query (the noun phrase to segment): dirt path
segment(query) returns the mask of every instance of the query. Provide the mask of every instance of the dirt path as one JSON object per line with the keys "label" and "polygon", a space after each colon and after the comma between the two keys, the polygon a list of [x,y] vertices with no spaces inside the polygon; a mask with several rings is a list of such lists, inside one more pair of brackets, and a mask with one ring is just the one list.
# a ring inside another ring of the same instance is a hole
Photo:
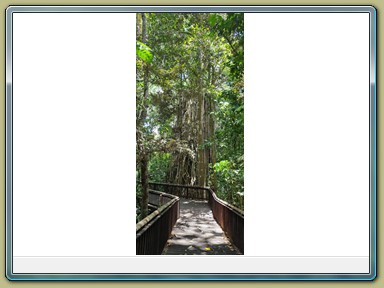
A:
{"label": "dirt path", "polygon": [[190,200],[191,199],[180,198],[180,216],[164,249],[162,254],[165,255],[240,255],[239,251],[233,246],[225,235],[221,228],[214,219],[211,210],[206,201]]}

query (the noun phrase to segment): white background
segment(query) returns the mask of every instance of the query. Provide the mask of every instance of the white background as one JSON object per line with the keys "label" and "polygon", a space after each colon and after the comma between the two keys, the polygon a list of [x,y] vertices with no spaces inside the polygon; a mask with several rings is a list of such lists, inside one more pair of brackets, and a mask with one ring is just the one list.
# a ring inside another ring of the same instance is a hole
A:
{"label": "white background", "polygon": [[14,67],[13,116],[13,209],[13,251],[15,256],[118,256],[134,255],[135,251],[134,233],[135,225],[135,76],[135,14],[111,14],[15,13],[13,23],[13,63]]}
{"label": "white background", "polygon": [[[369,13],[299,14],[245,14],[245,256],[369,256]],[[13,144],[14,177],[13,256],[135,256],[135,14],[14,14],[13,42],[14,46],[13,99],[14,111]],[[174,272],[178,264],[170,257],[153,257],[150,261],[169,261],[169,272]],[[234,258],[218,258],[217,262],[224,266]],[[201,261],[200,270],[207,264],[212,265],[211,261]],[[136,262],[146,266],[148,259]]]}
{"label": "white background", "polygon": [[275,256],[369,256],[369,250],[369,13],[272,13],[246,15],[245,30],[245,209],[245,250],[248,255]]}

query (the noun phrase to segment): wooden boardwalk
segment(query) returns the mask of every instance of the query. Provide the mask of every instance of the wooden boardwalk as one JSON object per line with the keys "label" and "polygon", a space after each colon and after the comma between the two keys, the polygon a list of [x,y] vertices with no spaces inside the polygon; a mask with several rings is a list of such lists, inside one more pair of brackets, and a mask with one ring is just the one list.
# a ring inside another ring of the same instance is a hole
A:
{"label": "wooden boardwalk", "polygon": [[164,255],[240,255],[241,253],[233,246],[225,235],[221,228],[214,219],[210,208],[207,201],[194,200],[182,198],[180,198],[180,217],[173,228],[171,236],[166,245],[162,253]]}

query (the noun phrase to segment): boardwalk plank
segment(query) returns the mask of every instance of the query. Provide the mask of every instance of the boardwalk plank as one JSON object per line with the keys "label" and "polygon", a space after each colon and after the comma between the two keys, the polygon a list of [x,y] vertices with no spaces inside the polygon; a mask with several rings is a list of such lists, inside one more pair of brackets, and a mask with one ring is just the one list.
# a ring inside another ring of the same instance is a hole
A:
{"label": "boardwalk plank", "polygon": [[237,255],[241,254],[230,242],[221,228],[214,219],[210,208],[207,201],[203,201],[180,198],[180,216],[164,249],[162,255]]}

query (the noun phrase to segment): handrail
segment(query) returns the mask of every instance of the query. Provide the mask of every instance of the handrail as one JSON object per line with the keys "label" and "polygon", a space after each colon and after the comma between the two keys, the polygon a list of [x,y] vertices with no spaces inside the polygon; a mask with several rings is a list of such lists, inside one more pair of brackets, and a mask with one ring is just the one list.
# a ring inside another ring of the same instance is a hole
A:
{"label": "handrail", "polygon": [[217,196],[212,189],[209,189],[210,193],[209,204],[212,210],[213,215],[215,219],[229,238],[230,238],[232,243],[244,254],[244,212],[219,198]]}
{"label": "handrail", "polygon": [[171,200],[161,206],[156,210],[136,224],[136,255],[160,255],[170,235],[174,225],[179,217],[179,197],[162,192],[150,190],[150,193],[159,195],[160,196],[164,196],[171,199]]}
{"label": "handrail", "polygon": [[[160,186],[164,187],[166,191],[164,192],[171,194],[181,197],[190,198],[197,200],[208,200],[209,197],[207,192],[211,188],[207,187],[197,186],[187,185],[173,184],[154,182],[149,182],[148,184],[156,187]],[[176,189],[176,192],[174,188],[184,188],[182,189]]]}
{"label": "handrail", "polygon": [[218,197],[214,191],[210,188],[208,188],[212,196],[215,200],[216,201],[225,206],[226,206],[233,211],[243,217],[244,217],[244,211],[234,206],[223,200]]}
{"label": "handrail", "polygon": [[[146,217],[140,221],[136,224],[136,233],[137,233],[147,224],[151,222],[156,216],[160,215],[160,217],[163,213],[162,212],[172,205],[177,201],[179,201],[179,197],[175,196],[174,196],[175,198],[161,206],[156,210]],[[166,194],[169,195],[173,196],[173,195],[165,193],[162,194]],[[149,228],[147,227],[146,227],[147,229]]]}
{"label": "handrail", "polygon": [[[208,194],[206,198],[204,195],[203,199],[207,199],[210,206],[212,210],[213,215],[215,219],[232,242],[243,254],[244,252],[244,212],[236,207],[217,197],[214,191],[209,187],[196,186],[175,184],[161,183],[155,182],[149,182],[150,185],[155,186],[171,187],[178,188],[186,188],[186,195],[184,195],[179,191],[177,191],[178,196],[184,196],[188,198],[201,199],[201,193],[198,193],[197,197],[193,197],[195,196],[192,192],[190,195],[188,189],[202,190]],[[167,193],[173,194],[173,189],[167,189]]]}
{"label": "handrail", "polygon": [[[162,191],[157,191],[152,189],[148,189],[149,193],[149,198],[148,200],[150,204],[155,205],[159,207],[163,205],[164,205],[164,199],[166,199],[167,198],[173,200],[171,199],[175,198],[175,195],[169,194]],[[151,202],[152,201],[151,197],[152,199],[151,195],[155,195],[158,196],[157,203]]]}
{"label": "handrail", "polygon": [[150,184],[159,185],[170,186],[184,188],[201,189],[209,189],[210,187],[201,186],[189,185],[176,184],[168,183],[152,182],[147,182]]}

